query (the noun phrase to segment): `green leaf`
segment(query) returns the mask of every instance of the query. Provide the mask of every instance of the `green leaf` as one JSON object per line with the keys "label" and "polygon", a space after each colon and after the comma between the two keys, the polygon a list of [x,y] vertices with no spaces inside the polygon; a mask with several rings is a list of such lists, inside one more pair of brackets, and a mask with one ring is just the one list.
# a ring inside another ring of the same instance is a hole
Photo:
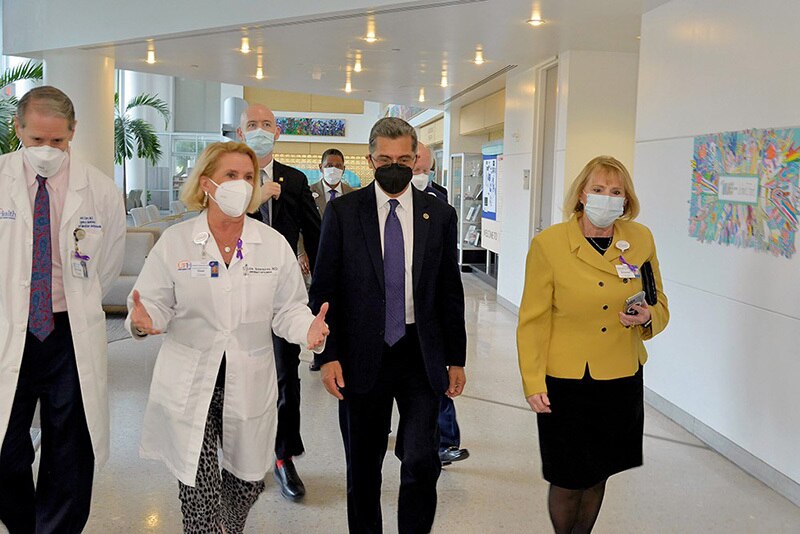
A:
{"label": "green leaf", "polygon": [[18,81],[25,80],[41,80],[43,77],[43,63],[36,61],[30,60],[25,63],[16,66],[6,70],[0,77],[0,89],[4,88],[9,85]]}
{"label": "green leaf", "polygon": [[165,129],[168,124],[170,117],[170,112],[167,103],[159,98],[158,95],[154,95],[143,93],[129,101],[125,109],[126,113],[132,109],[138,107],[149,107],[156,110],[161,115],[165,122]]}
{"label": "green leaf", "polygon": [[162,154],[159,140],[156,134],[155,130],[151,124],[141,119],[135,119],[130,121],[129,126],[133,136],[136,140],[136,149],[137,157],[147,159],[151,164],[156,165],[160,159]]}

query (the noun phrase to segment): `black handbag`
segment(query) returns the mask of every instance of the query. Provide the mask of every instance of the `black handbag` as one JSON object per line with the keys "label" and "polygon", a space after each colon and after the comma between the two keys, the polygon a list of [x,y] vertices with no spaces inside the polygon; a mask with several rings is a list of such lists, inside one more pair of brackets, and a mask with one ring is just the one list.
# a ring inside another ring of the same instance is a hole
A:
{"label": "black handbag", "polygon": [[641,276],[643,289],[645,293],[645,299],[648,305],[653,307],[657,302],[657,292],[656,285],[651,263],[648,261],[641,266]]}

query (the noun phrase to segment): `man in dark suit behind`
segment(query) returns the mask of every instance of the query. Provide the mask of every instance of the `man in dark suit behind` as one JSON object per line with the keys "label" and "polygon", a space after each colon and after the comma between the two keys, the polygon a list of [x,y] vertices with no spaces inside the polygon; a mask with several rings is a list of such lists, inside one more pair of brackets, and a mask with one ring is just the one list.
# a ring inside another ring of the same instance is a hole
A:
{"label": "man in dark suit behind", "polygon": [[452,398],[462,393],[466,380],[464,370],[466,347],[463,289],[457,262],[457,216],[452,207],[410,186],[417,147],[416,131],[402,119],[384,118],[375,123],[370,134],[368,161],[376,177],[375,183],[329,202],[324,220],[317,263],[326,267],[315,272],[310,293],[312,310],[329,300],[328,320],[331,330],[325,351],[319,356],[325,388],[337,398],[347,465],[348,524],[351,533],[381,533],[382,525],[380,501],[382,465],[388,441],[393,403],[396,399],[400,416],[395,453],[402,463],[397,523],[401,534],[430,532],[434,518],[437,498],[436,485],[441,469],[437,420],[440,396],[445,392]]}
{"label": "man in dark suit behind", "polygon": [[[299,236],[302,232],[306,253],[312,266],[316,257],[320,233],[320,217],[304,174],[297,169],[284,165],[273,159],[274,142],[279,138],[280,132],[273,112],[261,104],[252,104],[242,114],[240,127],[237,131],[239,138],[253,149],[259,159],[262,185],[262,204],[254,217],[271,226],[285,237],[296,254]],[[293,457],[304,453],[304,447],[300,433],[300,380],[298,374],[300,347],[272,334],[278,380],[278,425],[275,448],[276,460],[274,472],[283,496],[295,502],[305,496],[305,488],[293,464]]]}

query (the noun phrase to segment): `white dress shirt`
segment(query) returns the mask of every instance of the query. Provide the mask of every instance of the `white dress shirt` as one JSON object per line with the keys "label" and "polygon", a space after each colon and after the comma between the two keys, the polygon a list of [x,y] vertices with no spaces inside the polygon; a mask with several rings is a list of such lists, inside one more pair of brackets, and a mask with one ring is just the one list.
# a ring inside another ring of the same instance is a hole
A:
{"label": "white dress shirt", "polygon": [[336,190],[336,198],[340,197],[343,193],[342,189],[341,180],[335,188],[331,188],[323,178],[323,188],[325,195],[325,199],[326,203],[331,200],[330,195],[330,190]]}
{"label": "white dress shirt", "polygon": [[[405,324],[411,324],[415,322],[413,291],[412,267],[413,261],[413,200],[412,185],[410,184],[397,199],[399,203],[396,212],[402,228],[405,252]],[[384,230],[387,218],[390,212],[389,196],[380,187],[376,181],[375,188],[377,201],[378,217],[382,256],[384,249]]]}

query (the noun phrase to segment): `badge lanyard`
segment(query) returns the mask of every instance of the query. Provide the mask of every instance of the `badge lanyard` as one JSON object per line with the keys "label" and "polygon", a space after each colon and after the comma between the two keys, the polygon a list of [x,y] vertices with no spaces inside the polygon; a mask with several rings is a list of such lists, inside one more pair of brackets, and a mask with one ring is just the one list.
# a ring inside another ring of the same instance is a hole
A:
{"label": "badge lanyard", "polygon": [[73,232],[74,242],[74,257],[72,263],[73,276],[80,278],[88,278],[88,270],[87,263],[91,258],[87,255],[81,254],[79,247],[79,241],[86,237],[86,231],[80,228],[76,228]]}

